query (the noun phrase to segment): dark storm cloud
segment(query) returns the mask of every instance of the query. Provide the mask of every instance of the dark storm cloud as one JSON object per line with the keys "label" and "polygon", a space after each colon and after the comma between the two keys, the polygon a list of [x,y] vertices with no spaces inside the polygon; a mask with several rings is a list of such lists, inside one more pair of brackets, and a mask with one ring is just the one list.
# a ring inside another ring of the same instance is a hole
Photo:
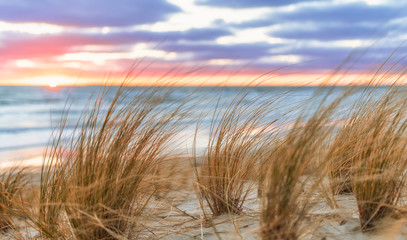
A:
{"label": "dark storm cloud", "polygon": [[277,7],[289,5],[299,3],[306,2],[310,2],[321,1],[323,0],[197,0],[198,4],[205,5],[215,6],[219,7],[236,8],[244,8],[265,7]]}
{"label": "dark storm cloud", "polygon": [[109,0],[87,1],[81,0],[72,0],[68,1],[60,0],[17,0],[19,1],[0,0],[0,20],[12,22],[42,22],[61,25],[82,26],[124,26],[153,23],[159,21],[165,20],[169,14],[179,12],[179,8],[163,0],[117,0],[113,1]]}

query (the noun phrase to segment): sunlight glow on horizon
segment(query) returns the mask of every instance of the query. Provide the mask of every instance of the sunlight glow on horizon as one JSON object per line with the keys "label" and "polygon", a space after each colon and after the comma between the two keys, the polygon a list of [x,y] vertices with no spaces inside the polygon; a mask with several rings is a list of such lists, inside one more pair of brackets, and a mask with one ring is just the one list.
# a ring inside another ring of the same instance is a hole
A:
{"label": "sunlight glow on horizon", "polygon": [[[249,75],[239,75],[193,76],[186,77],[180,76],[169,76],[162,78],[155,79],[148,76],[139,76],[134,79],[129,78],[125,85],[132,86],[221,86],[296,86],[300,87],[305,86],[338,85],[338,86],[351,84],[360,85],[368,84],[372,79],[375,74],[349,74],[344,76],[339,74],[335,75],[305,74],[277,75]],[[75,78],[63,76],[45,76],[16,80],[2,85],[5,86],[46,86],[51,88],[69,86],[83,86],[106,85],[117,86],[123,84],[123,78],[118,76],[102,81],[97,78]],[[377,82],[384,85],[394,83],[393,79],[380,75],[375,76]],[[407,84],[406,76],[399,80],[398,84]],[[400,75],[394,75],[395,79]]]}
{"label": "sunlight glow on horizon", "polygon": [[49,87],[54,88],[58,86],[59,85],[55,82],[51,82],[50,84],[49,82]]}

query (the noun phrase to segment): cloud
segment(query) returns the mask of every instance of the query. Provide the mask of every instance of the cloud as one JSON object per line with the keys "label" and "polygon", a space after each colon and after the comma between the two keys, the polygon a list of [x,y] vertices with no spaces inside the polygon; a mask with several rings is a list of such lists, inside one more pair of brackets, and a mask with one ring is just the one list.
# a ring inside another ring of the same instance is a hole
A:
{"label": "cloud", "polygon": [[168,43],[158,47],[166,51],[173,51],[183,53],[190,53],[195,57],[192,57],[196,60],[225,59],[235,59],[233,60],[242,59],[252,60],[262,57],[271,55],[269,51],[272,47],[276,47],[278,45],[272,45],[267,43],[245,44],[230,44],[226,45],[214,44],[190,44]]}
{"label": "cloud", "polygon": [[222,7],[235,8],[244,8],[265,7],[274,7],[285,6],[298,3],[307,2],[312,2],[319,1],[317,0],[250,0],[252,1],[244,0],[198,0],[197,2],[198,4],[214,6]]}
{"label": "cloud", "polygon": [[271,50],[271,55],[282,55],[280,54],[290,55],[294,54],[299,56],[304,59],[304,63],[295,67],[306,69],[311,69],[315,71],[324,70],[330,70],[342,65],[342,69],[362,70],[366,71],[373,70],[379,65],[385,62],[388,57],[389,59],[389,65],[392,65],[392,62],[396,62],[400,59],[404,58],[407,51],[407,46],[403,45],[399,47],[379,44],[361,48],[339,47],[293,47],[281,50],[279,49]]}
{"label": "cloud", "polygon": [[[137,31],[105,34],[99,33],[84,34],[74,33],[66,33],[54,35],[43,35],[33,36],[29,34],[8,34],[6,39],[1,41],[0,50],[0,59],[38,58],[55,56],[67,53],[72,52],[74,47],[83,47],[90,45],[116,46],[124,51],[128,51],[131,46],[138,43],[167,43],[171,42],[175,48],[175,43],[182,40],[187,41],[197,41],[212,40],[218,37],[231,34],[228,30],[209,28],[207,29],[192,29],[187,31],[161,32]],[[107,46],[105,52],[109,51]]]}
{"label": "cloud", "polygon": [[[380,29],[376,27],[372,26],[365,26],[355,25],[350,27],[346,25],[330,25],[318,26],[318,25],[311,29],[303,28],[283,28],[276,30],[272,31],[269,35],[273,37],[302,40],[306,39],[310,39],[323,41],[330,40],[339,40],[362,39],[366,39],[370,38],[377,37],[377,34]],[[382,30],[379,34],[384,34]]]}
{"label": "cloud", "polygon": [[364,3],[360,2],[356,2],[352,3],[338,5],[332,4],[328,6],[314,7],[304,7],[300,8],[296,11],[283,13],[279,16],[276,17],[279,19],[283,19],[293,21],[304,21],[325,22],[323,21],[346,23],[364,22],[371,23],[384,23],[390,19],[394,18],[405,11],[400,11],[400,9],[394,6],[382,6],[368,5]]}
{"label": "cloud", "polygon": [[14,37],[10,37],[5,40],[3,40],[0,49],[0,60],[24,59],[39,58],[44,58],[56,56],[70,52],[72,48],[76,46],[93,45],[116,45],[125,42],[123,41],[120,42],[116,39],[105,38],[87,35],[64,34],[53,36],[44,36],[42,35],[33,37],[29,35],[19,35],[13,34]]}
{"label": "cloud", "polygon": [[[182,64],[187,63],[197,64],[201,62],[206,63],[214,59],[230,59],[241,63],[233,67],[241,68],[242,64],[250,63],[249,68],[265,71],[290,64],[283,62],[262,62],[256,61],[262,58],[269,58],[273,60],[273,56],[297,56],[301,59],[300,63],[286,69],[310,69],[317,70],[334,68],[347,58],[352,51],[351,47],[325,47],[282,44],[257,43],[231,44],[226,45],[197,42],[192,42],[179,41],[199,37],[203,31],[196,35],[196,29],[189,32],[174,32],[170,37],[155,45],[153,43],[153,49],[176,53],[180,56],[187,56],[181,59],[176,58],[168,62],[164,59],[156,59],[158,70],[164,71],[172,68],[170,62]],[[64,56],[68,53],[79,53],[84,52],[97,53],[92,55],[96,57],[98,53],[111,53],[115,56],[120,56],[130,51],[131,47],[140,42],[150,42],[145,39],[165,37],[166,33],[153,33],[144,31],[125,34],[89,34],[85,35],[63,34],[54,36],[20,37],[15,36],[5,41],[0,49],[0,63],[22,59],[29,59],[55,65],[59,56]],[[352,68],[360,68],[382,62],[391,52],[395,48],[388,47],[373,47],[367,50],[369,55],[363,55],[363,48],[355,54],[362,57],[360,61],[364,63],[356,65]],[[115,57],[114,61],[107,65],[111,66],[119,66],[121,60]],[[122,59],[128,64],[134,60],[128,59]],[[84,64],[87,60],[76,60]],[[406,52],[406,47],[398,50]],[[163,68],[165,62],[169,63]],[[203,33],[201,38],[206,38]]]}
{"label": "cloud", "polygon": [[90,1],[78,0],[65,1],[45,0],[20,0],[16,1],[0,0],[0,20],[12,22],[40,22],[72,26],[127,26],[141,24],[147,24],[166,20],[169,15],[181,11],[178,7],[169,3],[164,0],[117,0],[113,1],[107,0]]}
{"label": "cloud", "polygon": [[9,40],[3,41],[0,50],[0,61],[3,60],[4,61],[18,59],[22,58],[26,59],[42,57],[49,57],[54,56],[65,53],[72,46],[76,44],[81,44],[81,41],[78,41],[78,39],[69,38],[57,38],[53,37],[49,38],[39,37],[28,39]]}
{"label": "cloud", "polygon": [[320,24],[328,23],[340,23],[350,28],[354,27],[350,24],[360,23],[364,23],[378,27],[378,26],[386,24],[389,20],[404,16],[406,16],[407,12],[402,8],[395,5],[384,5],[386,6],[378,5],[368,5],[362,2],[351,2],[353,3],[337,4],[332,3],[328,5],[312,6],[305,6],[296,8],[292,11],[277,11],[272,16],[268,15],[252,21],[243,22],[234,26],[237,27],[243,28],[256,27],[261,27],[279,24],[297,22],[301,23],[312,22]]}
{"label": "cloud", "polygon": [[156,42],[181,41],[179,40],[192,41],[196,41],[215,40],[216,38],[232,34],[232,32],[226,29],[214,28],[203,28],[199,29],[195,28],[184,31],[155,32],[149,31],[141,31],[123,32],[108,34],[108,38],[126,39],[133,42],[137,41]]}
{"label": "cloud", "polygon": [[[18,0],[12,1],[0,0],[0,48],[0,62],[7,73],[15,68],[16,74],[23,69],[28,73],[37,74],[49,68],[49,72],[57,73],[59,67],[74,74],[83,70],[96,75],[108,70],[126,68],[134,62],[138,52],[147,61],[155,62],[148,73],[158,74],[171,70],[175,65],[199,66],[207,64],[212,72],[227,65],[234,69],[244,68],[257,73],[288,65],[288,70],[317,71],[335,68],[350,55],[354,47],[364,47],[370,42],[374,42],[384,36],[392,40],[393,44],[386,44],[386,48],[374,46],[368,49],[369,53],[364,56],[363,49],[356,52],[355,57],[361,60],[351,68],[356,69],[368,68],[382,62],[391,52],[395,42],[404,37],[403,16],[407,15],[405,9],[395,5],[369,5],[362,2],[279,0],[256,0],[252,1],[240,0],[198,0],[199,5],[191,7],[202,9],[192,11],[187,7],[183,8],[184,16],[180,8],[163,0],[119,0],[114,2],[106,0],[97,1],[83,0],[64,1],[52,0]],[[235,13],[231,19],[218,19],[218,14]],[[31,22],[45,22],[35,31],[31,31],[37,24]],[[175,24],[188,27],[182,28],[170,28]],[[188,29],[184,31],[170,31],[169,29]],[[403,48],[399,52],[406,53],[407,49]],[[215,7],[201,7],[208,4]],[[192,19],[192,15],[201,17]],[[76,26],[71,29],[64,26]],[[174,1],[181,6],[181,1]],[[348,64],[357,62],[353,60]]]}

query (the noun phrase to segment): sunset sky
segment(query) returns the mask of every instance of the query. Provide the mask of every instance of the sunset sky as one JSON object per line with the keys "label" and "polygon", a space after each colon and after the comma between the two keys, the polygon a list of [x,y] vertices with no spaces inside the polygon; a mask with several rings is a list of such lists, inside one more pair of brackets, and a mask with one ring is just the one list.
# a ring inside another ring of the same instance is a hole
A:
{"label": "sunset sky", "polygon": [[399,46],[397,53],[400,57],[407,52],[403,42],[407,36],[407,2],[403,0],[255,0],[161,0],[70,0],[0,0],[0,85],[70,85],[103,84],[110,75],[119,76],[133,67],[138,76],[138,84],[154,84],[158,78],[164,81],[183,79],[183,84],[192,85],[203,84],[212,85],[220,82],[232,75],[231,84],[246,82],[264,74],[268,76],[266,82],[271,85],[301,84],[331,72],[354,51],[352,56],[347,62],[352,64],[348,77],[355,79],[375,69]]}

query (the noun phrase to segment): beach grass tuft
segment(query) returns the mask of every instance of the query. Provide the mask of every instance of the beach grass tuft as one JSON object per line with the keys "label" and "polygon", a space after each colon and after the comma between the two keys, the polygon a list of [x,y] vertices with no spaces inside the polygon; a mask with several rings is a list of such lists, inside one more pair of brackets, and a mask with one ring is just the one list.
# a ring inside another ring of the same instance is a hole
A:
{"label": "beach grass tuft", "polygon": [[[320,108],[315,111],[309,112],[305,112],[299,117],[295,121],[292,127],[281,132],[278,137],[272,138],[268,146],[269,150],[262,164],[263,169],[261,183],[261,206],[260,213],[261,237],[266,240],[271,239],[291,240],[300,238],[304,233],[303,224],[313,205],[313,199],[323,177],[322,171],[325,167],[325,162],[318,159],[325,151],[323,143],[328,139],[331,133],[331,129],[329,123],[333,121],[334,114],[339,104],[349,95],[345,90],[344,94],[329,102],[320,102]],[[315,96],[324,96],[317,92]],[[327,100],[322,97],[322,101]],[[312,98],[310,103],[313,104]]]}
{"label": "beach grass tuft", "polygon": [[141,219],[151,197],[157,189],[157,171],[165,160],[169,158],[171,142],[178,128],[181,106],[162,108],[161,104],[169,92],[156,89],[146,89],[134,96],[120,87],[112,100],[105,101],[104,96],[109,89],[104,89],[89,107],[83,112],[75,130],[69,137],[67,141],[62,138],[65,124],[60,129],[48,151],[42,171],[41,182],[40,206],[37,218],[32,219],[37,230],[44,236],[51,238],[66,238],[73,235],[76,239],[119,239],[137,235],[142,230]]}
{"label": "beach grass tuft", "polygon": [[3,168],[2,171],[3,171],[0,175],[0,232],[6,231],[14,227],[13,217],[20,216],[20,209],[23,204],[22,199],[23,190],[28,186],[29,181],[29,177],[27,173],[25,168],[14,166],[16,167]]}
{"label": "beach grass tuft", "polygon": [[[245,89],[239,92],[229,104],[220,106],[218,100],[218,105],[213,113],[209,129],[209,137],[207,146],[203,153],[199,157],[195,156],[193,160],[193,166],[198,188],[198,198],[208,206],[214,217],[223,214],[241,214],[244,202],[256,183],[256,173],[262,152],[261,146],[264,142],[264,136],[269,125],[265,124],[263,119],[267,113],[272,107],[274,100],[271,98],[264,102],[259,104],[258,99],[249,99],[248,96],[250,89]],[[196,130],[198,131],[199,123]]]}
{"label": "beach grass tuft", "polygon": [[407,142],[405,137],[407,126],[406,116],[407,104],[405,100],[406,95],[404,87],[392,86],[381,95],[369,97],[359,106],[358,110],[345,129],[345,131],[350,131],[349,135],[352,139],[354,147],[349,149],[352,157],[352,183],[353,192],[357,201],[361,226],[363,231],[368,231],[373,229],[378,221],[390,215],[397,209],[399,200],[405,190],[406,175],[405,170],[407,161],[406,157],[406,150]]}

